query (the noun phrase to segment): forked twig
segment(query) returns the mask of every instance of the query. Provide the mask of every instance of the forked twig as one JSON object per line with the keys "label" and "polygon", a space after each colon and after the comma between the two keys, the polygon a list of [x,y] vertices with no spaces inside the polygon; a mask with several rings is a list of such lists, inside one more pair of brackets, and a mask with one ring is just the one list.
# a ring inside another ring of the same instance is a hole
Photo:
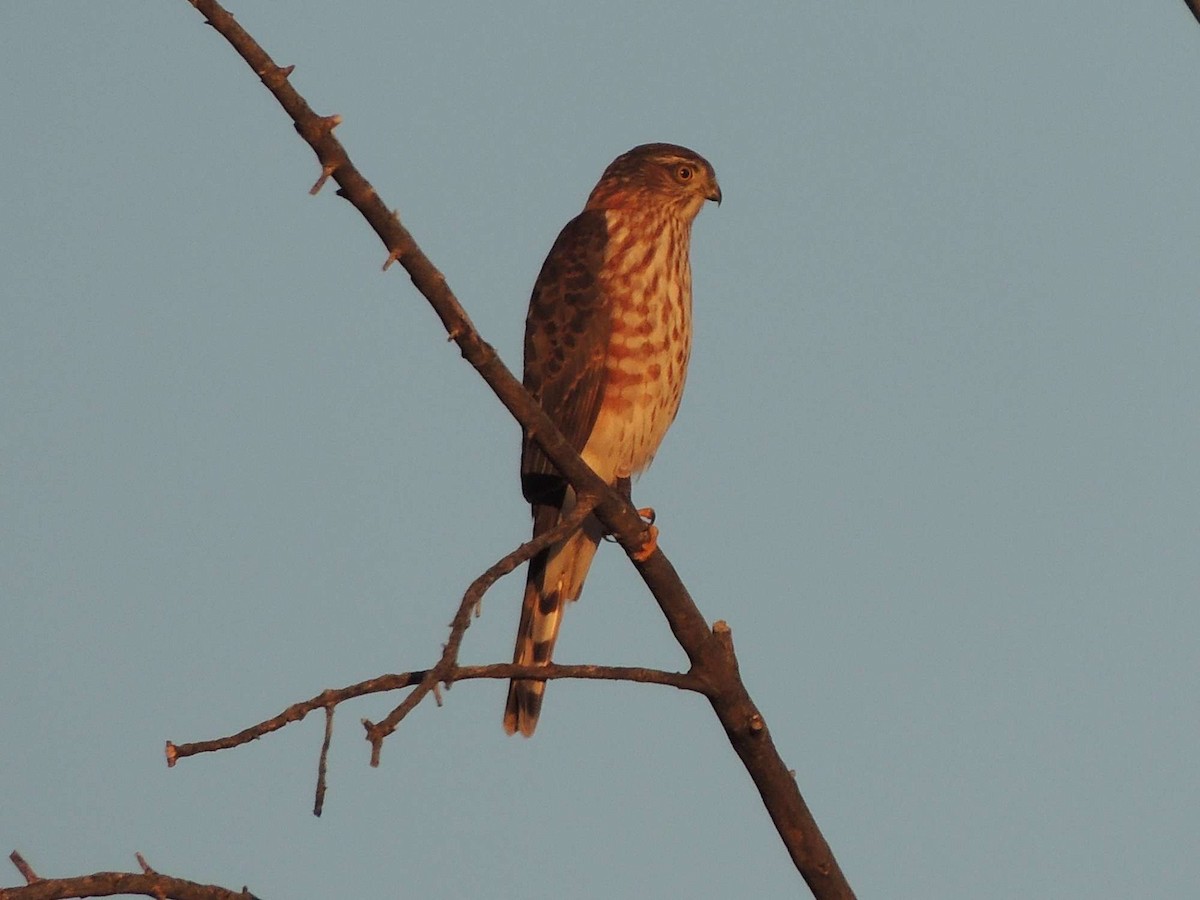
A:
{"label": "forked twig", "polygon": [[563,518],[556,526],[521,546],[496,563],[475,580],[466,592],[451,624],[451,632],[441,658],[412,692],[379,723],[363,720],[368,740],[372,745],[371,766],[377,766],[383,741],[439,682],[450,683],[465,631],[469,627],[472,613],[479,605],[485,592],[495,581],[555,542],[561,541],[576,531],[595,508],[596,500],[588,496],[580,496],[569,515]]}

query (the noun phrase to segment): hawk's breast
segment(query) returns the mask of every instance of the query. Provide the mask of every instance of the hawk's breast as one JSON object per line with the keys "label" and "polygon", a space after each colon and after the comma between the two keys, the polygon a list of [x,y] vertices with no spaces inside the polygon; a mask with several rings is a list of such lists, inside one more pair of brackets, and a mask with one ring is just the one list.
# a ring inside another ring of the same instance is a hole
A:
{"label": "hawk's breast", "polygon": [[606,480],[638,474],[649,465],[679,409],[691,347],[691,281],[688,251],[691,224],[672,216],[646,216],[624,210],[607,210],[608,240],[599,280],[612,320],[612,331],[605,358],[605,379],[600,412],[582,453],[584,460]]}

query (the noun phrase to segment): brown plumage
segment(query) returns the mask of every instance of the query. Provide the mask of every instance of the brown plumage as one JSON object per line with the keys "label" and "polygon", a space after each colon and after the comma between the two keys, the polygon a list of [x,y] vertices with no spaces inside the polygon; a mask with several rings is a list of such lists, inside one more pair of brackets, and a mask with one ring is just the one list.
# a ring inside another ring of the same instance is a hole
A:
{"label": "brown plumage", "polygon": [[[659,143],[636,147],[612,161],[591,193],[582,213],[565,226],[551,249],[533,289],[526,326],[524,384],[594,471],[612,485],[648,467],[679,408],[691,344],[691,280],[689,253],[691,224],[706,200],[720,201],[721,195],[711,164],[685,147]],[[592,515],[574,535],[547,548],[530,562],[513,662],[520,664],[549,665],[566,602],[577,599],[604,528]],[[522,445],[522,491],[532,507],[535,537],[555,526],[574,504],[574,492],[527,434]],[[534,734],[546,682],[517,679],[511,681],[503,724],[508,733]]]}

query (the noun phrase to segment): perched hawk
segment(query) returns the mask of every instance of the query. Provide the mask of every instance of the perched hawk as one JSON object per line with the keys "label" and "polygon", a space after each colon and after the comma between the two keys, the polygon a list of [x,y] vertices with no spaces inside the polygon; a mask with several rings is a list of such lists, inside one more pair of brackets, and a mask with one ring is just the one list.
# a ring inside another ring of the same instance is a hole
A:
{"label": "perched hawk", "polygon": [[[691,279],[689,251],[691,225],[706,200],[722,200],[713,167],[691,149],[658,142],[636,147],[613,160],[590,195],[582,213],[565,225],[551,249],[534,286],[526,324],[524,384],[587,463],[603,479],[614,486],[648,467],[678,410],[685,381],[691,341]],[[531,559],[514,656],[517,665],[549,665],[566,602],[577,599],[604,528],[590,515],[580,530]],[[527,434],[523,443],[521,469],[523,495],[532,506],[534,537],[554,527],[571,510],[576,495]],[[514,679],[510,684],[504,720],[505,731],[531,736],[536,728],[546,682]]]}

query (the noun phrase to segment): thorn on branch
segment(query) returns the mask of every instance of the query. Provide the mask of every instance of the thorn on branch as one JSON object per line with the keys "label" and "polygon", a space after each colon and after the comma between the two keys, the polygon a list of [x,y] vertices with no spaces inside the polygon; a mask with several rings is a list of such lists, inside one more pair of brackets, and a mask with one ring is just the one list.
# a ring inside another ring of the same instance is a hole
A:
{"label": "thorn on branch", "polygon": [[[147,862],[140,852],[135,852],[135,856],[144,874],[152,878],[157,878],[158,874]],[[151,888],[155,897],[159,900],[167,900],[167,895],[163,887],[160,883],[154,883]]]}
{"label": "thorn on branch", "polygon": [[322,188],[329,178],[336,170],[336,166],[327,164],[322,167],[322,174],[310,189],[309,194],[315,196]]}
{"label": "thorn on branch", "polygon": [[718,620],[713,624],[712,629],[713,636],[722,649],[727,655],[732,657],[734,654],[731,629],[727,622],[723,620]]}
{"label": "thorn on branch", "polygon": [[293,126],[306,140],[305,131],[314,132],[320,135],[327,135],[344,121],[339,113],[328,116],[315,116],[305,119],[303,123],[296,121]]}
{"label": "thorn on branch", "polygon": [[277,89],[283,85],[294,70],[296,66],[292,65],[284,67],[273,65],[257,73],[265,85],[272,89]]}
{"label": "thorn on branch", "polygon": [[[401,258],[403,252],[398,248],[392,248],[389,253],[383,265],[382,270],[386,272],[391,266]],[[397,214],[393,211],[393,217]]]}
{"label": "thorn on branch", "polygon": [[27,884],[32,884],[41,880],[32,868],[18,851],[14,850],[10,855],[10,860],[20,873],[25,879]]}

